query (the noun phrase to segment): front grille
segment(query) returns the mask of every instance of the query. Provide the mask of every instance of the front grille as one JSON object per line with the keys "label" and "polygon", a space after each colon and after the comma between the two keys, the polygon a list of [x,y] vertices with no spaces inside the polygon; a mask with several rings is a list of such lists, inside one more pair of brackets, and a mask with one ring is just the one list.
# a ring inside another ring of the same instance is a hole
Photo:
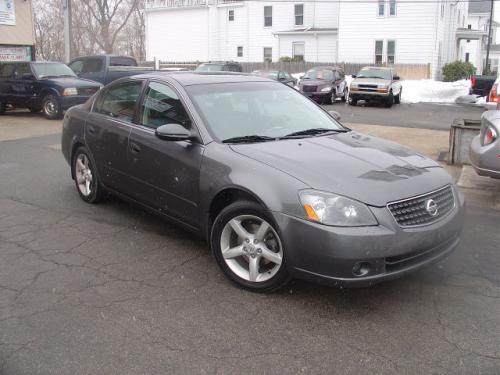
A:
{"label": "front grille", "polygon": [[304,85],[303,88],[303,92],[316,92],[317,88],[317,86],[308,86]]}
{"label": "front grille", "polygon": [[86,96],[90,96],[92,95],[100,89],[96,87],[92,87],[90,88],[78,88],[78,95]]}
{"label": "front grille", "polygon": [[[453,208],[455,203],[454,193],[450,185],[433,192],[399,201],[390,203],[387,206],[398,224],[403,227],[408,227],[424,225],[432,223],[447,215]],[[428,200],[433,200],[437,206],[437,213],[433,216],[427,209]]]}
{"label": "front grille", "polygon": [[378,87],[378,85],[362,84],[357,87],[368,89],[377,89]]}

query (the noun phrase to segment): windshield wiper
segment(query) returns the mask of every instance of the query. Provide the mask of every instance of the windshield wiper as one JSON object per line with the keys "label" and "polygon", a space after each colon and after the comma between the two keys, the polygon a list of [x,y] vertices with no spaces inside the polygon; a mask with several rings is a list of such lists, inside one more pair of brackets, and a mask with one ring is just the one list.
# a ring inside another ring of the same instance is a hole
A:
{"label": "windshield wiper", "polygon": [[277,139],[275,138],[266,136],[256,135],[249,135],[245,136],[241,136],[229,138],[222,141],[224,143],[249,143],[258,142],[273,141]]}
{"label": "windshield wiper", "polygon": [[329,133],[333,132],[334,133],[342,133],[350,131],[347,129],[341,129],[319,128],[311,128],[305,130],[294,132],[281,137],[282,139],[299,137],[306,136],[312,136]]}

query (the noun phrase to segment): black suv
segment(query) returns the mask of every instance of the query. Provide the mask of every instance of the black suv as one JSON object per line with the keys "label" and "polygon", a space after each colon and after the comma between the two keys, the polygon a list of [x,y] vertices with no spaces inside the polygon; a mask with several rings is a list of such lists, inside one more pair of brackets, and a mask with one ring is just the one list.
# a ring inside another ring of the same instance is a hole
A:
{"label": "black suv", "polygon": [[211,62],[203,63],[198,66],[194,71],[207,72],[215,72],[219,71],[232,72],[243,72],[243,68],[239,63],[231,61],[219,62],[215,61]]}
{"label": "black suv", "polygon": [[43,111],[46,118],[53,119],[60,118],[65,110],[72,106],[84,103],[87,99],[99,90],[103,86],[95,81],[78,78],[68,66],[62,63],[52,62],[8,62],[0,64],[0,114],[4,114],[8,106],[29,109],[33,112]]}

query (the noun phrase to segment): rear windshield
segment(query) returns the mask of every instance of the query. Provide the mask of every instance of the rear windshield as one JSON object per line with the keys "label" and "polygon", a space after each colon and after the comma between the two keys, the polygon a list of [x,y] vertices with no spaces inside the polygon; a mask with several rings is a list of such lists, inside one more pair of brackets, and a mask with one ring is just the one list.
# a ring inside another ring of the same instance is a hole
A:
{"label": "rear windshield", "polygon": [[334,74],[332,70],[326,69],[311,69],[305,73],[303,77],[303,79],[318,79],[329,80],[333,80],[334,76]]}
{"label": "rear windshield", "polygon": [[62,63],[36,63],[32,65],[32,67],[35,74],[39,79],[43,78],[54,77],[63,77],[65,76],[76,77],[75,73],[66,65]]}
{"label": "rear windshield", "polygon": [[208,72],[221,71],[223,70],[224,64],[201,64],[194,70],[197,71],[202,71]]}
{"label": "rear windshield", "polygon": [[110,66],[137,66],[137,64],[135,60],[131,58],[125,57],[111,57],[110,60]]}

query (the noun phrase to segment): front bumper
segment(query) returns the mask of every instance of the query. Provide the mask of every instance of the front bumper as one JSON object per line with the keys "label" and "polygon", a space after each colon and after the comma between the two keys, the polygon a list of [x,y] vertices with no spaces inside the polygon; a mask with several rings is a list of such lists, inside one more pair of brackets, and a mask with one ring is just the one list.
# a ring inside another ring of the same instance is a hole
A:
{"label": "front bumper", "polygon": [[299,91],[305,96],[311,98],[315,100],[323,100],[327,98],[330,98],[332,94],[332,91],[322,92],[307,92]]}
{"label": "front bumper", "polygon": [[[410,228],[399,227],[388,208],[371,208],[379,222],[379,226],[363,227],[335,227],[323,225],[280,213],[274,213],[274,217],[281,231],[287,255],[288,266],[294,277],[331,285],[350,287],[358,287],[369,286],[379,282],[396,278],[445,257],[458,245],[463,225],[464,207],[463,196],[455,191],[456,205],[448,215],[429,225]],[[359,261],[369,265],[369,272],[359,276],[354,275],[353,269]]]}
{"label": "front bumper", "polygon": [[491,145],[482,146],[480,142],[480,134],[473,138],[471,143],[469,155],[472,166],[478,175],[483,176],[487,176],[499,179],[500,177],[500,140],[496,139]]}
{"label": "front bumper", "polygon": [[71,107],[85,103],[91,96],[75,95],[73,96],[61,96],[60,99],[60,103],[62,110],[65,110]]}
{"label": "front bumper", "polygon": [[364,91],[360,90],[350,89],[349,96],[354,99],[359,100],[378,100],[382,101],[387,99],[389,96],[389,92]]}

